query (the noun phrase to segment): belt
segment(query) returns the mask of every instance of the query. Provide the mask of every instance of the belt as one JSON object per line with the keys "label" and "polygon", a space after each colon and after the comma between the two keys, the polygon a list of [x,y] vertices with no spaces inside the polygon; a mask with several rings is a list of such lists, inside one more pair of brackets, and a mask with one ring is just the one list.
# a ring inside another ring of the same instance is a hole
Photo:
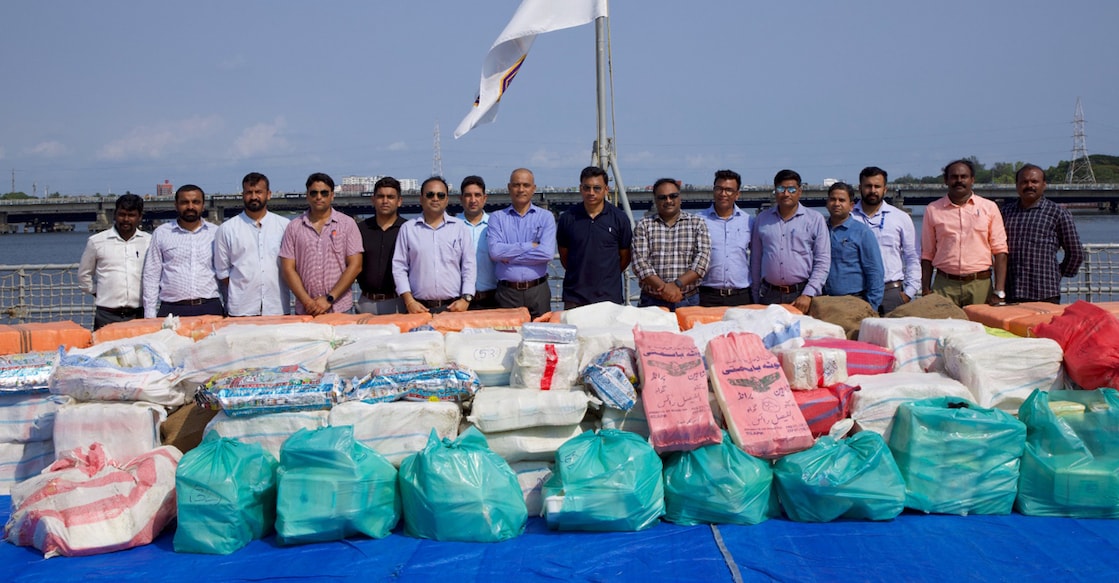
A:
{"label": "belt", "polygon": [[902,280],[897,280],[895,281],[889,281],[884,283],[884,289],[889,289],[900,288],[904,285]]}
{"label": "belt", "polygon": [[474,301],[483,301],[488,300],[495,297],[496,293],[496,290],[486,290],[482,291],[477,291],[474,295]]}
{"label": "belt", "polygon": [[699,286],[699,293],[714,295],[721,297],[726,297],[746,294],[750,292],[749,288],[718,288],[706,286]]}
{"label": "belt", "polygon": [[988,270],[978,272],[964,275],[956,275],[944,271],[938,270],[938,275],[942,275],[948,279],[957,281],[968,282],[977,280],[982,278],[985,279],[990,279],[990,271]]}
{"label": "belt", "polygon": [[362,296],[372,301],[382,301],[396,298],[398,297],[396,293],[392,293],[384,294],[380,293],[362,292]]}
{"label": "belt", "polygon": [[97,306],[97,309],[118,316],[134,316],[142,313],[142,307],[124,307],[114,308],[99,306]]}
{"label": "belt", "polygon": [[497,283],[502,286],[512,288],[519,291],[527,290],[542,284],[546,282],[549,276],[545,275],[537,279],[529,281],[519,282],[501,280]]}
{"label": "belt", "polygon": [[219,298],[194,298],[196,299],[191,299],[176,301],[164,301],[163,304],[175,306],[195,306],[213,302],[218,302]]}
{"label": "belt", "polygon": [[459,298],[432,300],[414,298],[422,305],[430,309],[435,309],[448,306],[459,299]]}
{"label": "belt", "polygon": [[784,294],[795,293],[801,292],[806,286],[807,282],[802,282],[791,285],[779,285],[773,284],[765,280],[762,282],[770,288],[778,291]]}

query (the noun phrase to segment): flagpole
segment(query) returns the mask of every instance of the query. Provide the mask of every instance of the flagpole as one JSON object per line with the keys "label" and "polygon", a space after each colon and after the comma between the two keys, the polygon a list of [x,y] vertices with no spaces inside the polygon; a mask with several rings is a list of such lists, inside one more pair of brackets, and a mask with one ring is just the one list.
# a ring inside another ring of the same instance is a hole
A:
{"label": "flagpole", "polygon": [[635,221],[618,165],[612,140],[607,137],[607,84],[608,62],[607,39],[608,16],[599,16],[595,21],[596,31],[597,117],[597,136],[591,163],[613,173],[615,181],[615,190],[622,207],[633,227]]}

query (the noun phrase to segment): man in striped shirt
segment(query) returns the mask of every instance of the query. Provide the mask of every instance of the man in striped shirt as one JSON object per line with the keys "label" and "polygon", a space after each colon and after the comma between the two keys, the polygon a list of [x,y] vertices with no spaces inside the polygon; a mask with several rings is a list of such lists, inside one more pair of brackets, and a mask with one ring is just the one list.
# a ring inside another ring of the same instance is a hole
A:
{"label": "man in striped shirt", "polygon": [[154,232],[145,258],[143,274],[143,301],[145,318],[175,316],[223,315],[223,307],[220,299],[213,258],[214,239],[218,229],[217,225],[203,220],[201,216],[204,209],[204,191],[196,185],[188,184],[180,187],[175,194],[176,222],[160,225]]}

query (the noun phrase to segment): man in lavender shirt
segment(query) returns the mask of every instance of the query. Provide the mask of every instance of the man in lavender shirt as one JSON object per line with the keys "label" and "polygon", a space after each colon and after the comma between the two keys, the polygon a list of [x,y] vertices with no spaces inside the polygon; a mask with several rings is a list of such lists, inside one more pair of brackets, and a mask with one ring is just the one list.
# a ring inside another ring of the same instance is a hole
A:
{"label": "man in lavender shirt", "polygon": [[774,179],[776,204],[758,214],[752,234],[750,266],[755,301],[762,304],[790,303],[804,314],[808,312],[812,298],[822,293],[830,265],[830,241],[826,223],[822,214],[802,206],[799,202],[802,186],[800,174],[792,170],[785,169],[778,172]]}
{"label": "man in lavender shirt", "polygon": [[218,226],[201,218],[204,208],[204,192],[196,185],[188,184],[180,187],[175,193],[176,222],[162,224],[154,231],[145,257],[142,282],[144,311],[144,318],[175,316],[222,315],[223,311],[213,261],[213,245]]}
{"label": "man in lavender shirt", "polygon": [[548,264],[554,258],[556,249],[556,224],[554,216],[549,212],[531,203],[535,190],[534,175],[529,169],[519,168],[512,172],[508,186],[512,205],[491,215],[489,228],[487,233],[490,257],[493,261],[497,280],[497,303],[502,308],[526,307],[534,319],[550,310],[551,294],[548,282]]}
{"label": "man in lavender shirt", "polygon": [[296,299],[296,313],[315,316],[326,313],[347,313],[353,306],[352,286],[362,266],[363,243],[356,222],[350,217],[332,208],[335,183],[326,173],[314,173],[309,176],[306,182],[309,210],[287,225],[280,247],[281,274]]}
{"label": "man in lavender shirt", "polygon": [[463,221],[446,213],[449,188],[443,177],[433,176],[421,184],[421,199],[422,215],[401,225],[393,258],[393,274],[397,291],[409,313],[452,311],[467,311],[475,291],[476,267],[475,250],[469,229]]}

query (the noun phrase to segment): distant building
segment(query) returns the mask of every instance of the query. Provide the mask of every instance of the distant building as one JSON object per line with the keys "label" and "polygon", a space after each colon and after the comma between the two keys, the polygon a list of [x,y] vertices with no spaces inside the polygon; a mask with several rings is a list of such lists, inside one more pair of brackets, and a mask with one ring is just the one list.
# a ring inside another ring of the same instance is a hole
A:
{"label": "distant building", "polygon": [[156,191],[156,195],[159,197],[169,197],[173,195],[173,185],[168,181],[170,180],[166,180],[161,184],[157,184]]}
{"label": "distant building", "polygon": [[[350,194],[354,195],[364,193],[372,193],[376,182],[385,176],[378,175],[376,176],[347,176],[343,178],[338,191],[343,194]],[[417,179],[400,178],[401,185],[404,192],[413,191],[417,191],[420,185]]]}

